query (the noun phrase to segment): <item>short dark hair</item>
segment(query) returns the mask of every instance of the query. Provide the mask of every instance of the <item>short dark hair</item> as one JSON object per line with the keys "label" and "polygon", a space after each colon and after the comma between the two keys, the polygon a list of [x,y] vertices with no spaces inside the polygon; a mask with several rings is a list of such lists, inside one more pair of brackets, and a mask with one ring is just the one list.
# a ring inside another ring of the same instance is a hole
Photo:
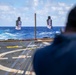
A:
{"label": "short dark hair", "polygon": [[50,19],[50,16],[48,16],[48,19]]}
{"label": "short dark hair", "polygon": [[19,16],[18,18],[19,22],[21,18]]}
{"label": "short dark hair", "polygon": [[76,6],[74,6],[71,10],[68,15],[66,27],[69,28],[69,27],[76,28]]}

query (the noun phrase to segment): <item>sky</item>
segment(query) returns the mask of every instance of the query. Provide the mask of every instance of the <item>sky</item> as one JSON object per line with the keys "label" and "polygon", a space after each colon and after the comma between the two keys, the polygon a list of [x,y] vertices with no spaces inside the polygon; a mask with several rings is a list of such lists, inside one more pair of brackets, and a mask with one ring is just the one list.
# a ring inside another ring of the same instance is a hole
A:
{"label": "sky", "polygon": [[76,4],[76,0],[0,0],[0,27],[5,26],[15,26],[16,24],[17,17],[21,17],[22,25],[23,26],[34,26],[34,14],[36,13],[37,26],[45,26],[47,25],[46,22],[48,16],[51,16],[52,20],[53,27],[54,26],[64,26],[66,25],[67,17],[68,13],[72,7]]}

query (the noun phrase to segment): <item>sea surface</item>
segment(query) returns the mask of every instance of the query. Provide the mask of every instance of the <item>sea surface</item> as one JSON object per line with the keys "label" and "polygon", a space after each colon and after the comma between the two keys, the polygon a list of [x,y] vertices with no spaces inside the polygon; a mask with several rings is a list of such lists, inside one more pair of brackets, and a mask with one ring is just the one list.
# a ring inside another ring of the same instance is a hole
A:
{"label": "sea surface", "polygon": [[[11,39],[20,39],[18,40],[25,39],[31,39],[35,38],[35,28],[33,27],[22,27],[21,30],[16,30],[15,27],[0,27],[0,40],[1,40],[5,39],[3,40]],[[60,34],[60,28],[62,27],[54,27],[51,29],[46,28],[48,27],[37,27],[36,30],[36,38],[44,38],[49,37],[50,38],[54,38],[56,34]]]}

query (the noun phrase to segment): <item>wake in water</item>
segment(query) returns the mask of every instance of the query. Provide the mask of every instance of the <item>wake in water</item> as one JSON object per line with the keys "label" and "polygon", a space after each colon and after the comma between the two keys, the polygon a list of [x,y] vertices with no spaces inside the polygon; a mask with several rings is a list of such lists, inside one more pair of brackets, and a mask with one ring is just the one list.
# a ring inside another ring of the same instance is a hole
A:
{"label": "wake in water", "polygon": [[[7,40],[8,39],[30,39],[34,38],[34,27],[24,27],[20,30],[15,30],[15,28],[13,27],[0,27],[0,40],[3,39]],[[46,37],[54,38],[56,33],[59,34],[60,32],[60,27],[55,27],[52,29],[51,30],[45,27],[37,27],[37,35],[36,33],[37,38],[41,38]]]}

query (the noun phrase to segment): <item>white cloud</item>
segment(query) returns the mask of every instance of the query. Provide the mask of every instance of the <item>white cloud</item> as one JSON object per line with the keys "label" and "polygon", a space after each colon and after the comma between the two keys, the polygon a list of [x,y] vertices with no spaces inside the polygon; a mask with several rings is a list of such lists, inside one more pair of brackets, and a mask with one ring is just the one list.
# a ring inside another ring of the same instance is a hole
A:
{"label": "white cloud", "polygon": [[[65,15],[63,14],[67,13],[67,11],[73,6],[69,5],[65,4],[67,3],[59,3],[61,2],[56,3],[52,3],[52,4],[48,2],[44,3],[44,4],[40,9],[36,9],[36,12],[41,15],[45,15],[44,16],[49,14],[50,12],[50,15],[56,14],[61,15]],[[39,6],[40,6],[40,5],[39,4]]]}
{"label": "white cloud", "polygon": [[[25,18],[26,11],[29,11],[29,8],[28,7],[21,7],[21,8],[17,8],[10,5],[2,4],[0,5],[0,14],[1,16],[0,16],[0,21],[2,21],[4,26],[4,22],[6,22],[7,25],[10,23],[13,25],[18,16],[20,16],[26,19],[25,20],[27,20],[27,18]],[[5,21],[3,22],[3,21]],[[24,21],[24,20],[23,20]]]}
{"label": "white cloud", "polygon": [[[20,7],[16,7],[11,5],[4,4],[0,4],[0,16],[1,14],[0,19],[0,23],[2,21],[4,25],[4,22],[8,23],[6,21],[10,22],[6,25],[10,25],[12,22],[12,25],[15,24],[15,20],[16,20],[18,16],[20,16],[22,20],[23,24],[24,25],[29,24],[27,25],[32,25],[32,24],[34,21],[33,22],[34,18],[33,20],[34,16],[35,11],[36,12],[38,16],[37,17],[38,22],[36,23],[40,23],[40,22],[44,24],[46,22],[44,22],[46,19],[48,15],[52,16],[53,22],[53,24],[59,23],[61,21],[59,19],[64,17],[64,20],[63,18],[61,22],[65,22],[64,21],[66,17],[66,15],[69,10],[73,5],[74,4],[69,4],[62,2],[56,2],[58,3],[55,2],[51,3],[51,0],[36,0],[30,1],[32,0],[27,0],[24,6]],[[30,19],[30,24],[29,22]]]}
{"label": "white cloud", "polygon": [[38,8],[37,8],[39,5],[39,0],[33,0],[31,3],[31,9],[35,11],[33,12],[36,12]]}
{"label": "white cloud", "polygon": [[58,5],[62,7],[65,7],[67,5],[65,3],[59,2],[58,1]]}
{"label": "white cloud", "polygon": [[37,6],[38,6],[39,1],[38,0],[34,0],[34,5]]}
{"label": "white cloud", "polygon": [[0,10],[5,11],[9,11],[10,10],[9,6],[5,5],[0,5]]}
{"label": "white cloud", "polygon": [[57,16],[52,16],[52,19],[57,19]]}
{"label": "white cloud", "polygon": [[59,11],[59,13],[57,14],[63,15],[66,13],[63,11]]}
{"label": "white cloud", "polygon": [[27,7],[23,7],[22,10],[24,11],[28,11],[30,9]]}
{"label": "white cloud", "polygon": [[[47,3],[44,8],[45,9],[47,10],[44,10],[48,12],[41,11],[43,12],[41,13],[45,13],[47,16],[50,12],[50,16],[51,15],[53,20],[53,24],[56,25],[57,22],[57,26],[59,24],[60,25],[64,25],[66,21],[66,16],[68,12],[71,8],[73,5],[71,4],[61,3],[57,2],[59,3],[53,3],[48,5]],[[55,15],[57,16],[52,16]],[[44,14],[44,16],[45,16],[45,15]]]}

